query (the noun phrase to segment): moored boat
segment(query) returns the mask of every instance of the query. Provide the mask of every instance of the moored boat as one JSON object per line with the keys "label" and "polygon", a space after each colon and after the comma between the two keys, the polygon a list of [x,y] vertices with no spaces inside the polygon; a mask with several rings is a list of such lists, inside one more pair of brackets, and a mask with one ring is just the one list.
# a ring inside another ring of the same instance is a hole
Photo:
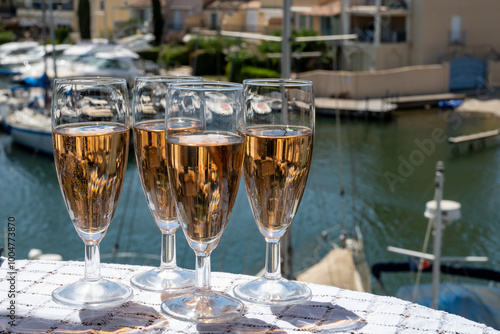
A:
{"label": "moored boat", "polygon": [[463,102],[463,99],[446,99],[448,100],[443,100],[438,102],[438,105],[440,109],[445,110],[453,110],[460,106]]}
{"label": "moored boat", "polygon": [[25,109],[15,111],[7,116],[4,122],[14,142],[21,145],[42,153],[52,155],[53,153],[51,129],[51,121],[50,117],[36,112],[28,108],[23,108]]}
{"label": "moored boat", "polygon": [[[500,272],[493,269],[462,265],[466,262],[486,262],[488,257],[474,256],[461,257],[453,256],[441,256],[442,234],[445,228],[461,217],[460,211],[461,207],[460,203],[442,199],[444,176],[444,165],[439,161],[436,170],[435,200],[427,202],[425,214],[429,221],[422,252],[393,247],[387,247],[390,251],[411,257],[409,261],[378,262],[373,265],[371,271],[382,291],[387,294],[381,278],[383,272],[417,272],[415,285],[407,285],[400,287],[396,294],[396,297],[426,306],[462,316],[473,321],[477,321],[496,328],[500,328]],[[466,280],[455,281],[443,283],[439,280],[441,274],[445,274],[449,277],[466,277]],[[432,229],[434,233],[434,247],[432,255],[425,252]],[[420,284],[421,274],[427,272],[432,273],[432,284]],[[477,283],[479,279],[488,284]]]}

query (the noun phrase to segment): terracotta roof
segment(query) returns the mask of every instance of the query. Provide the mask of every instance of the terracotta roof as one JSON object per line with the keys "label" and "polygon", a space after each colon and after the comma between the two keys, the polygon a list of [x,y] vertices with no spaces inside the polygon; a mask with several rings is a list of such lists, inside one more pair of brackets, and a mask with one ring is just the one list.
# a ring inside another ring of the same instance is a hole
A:
{"label": "terracotta roof", "polygon": [[341,2],[339,1],[332,1],[332,2],[321,5],[313,6],[310,11],[302,13],[305,15],[312,16],[332,16],[339,15],[341,12]]}
{"label": "terracotta roof", "polygon": [[243,9],[260,9],[261,7],[261,1],[259,0],[253,0],[248,2],[243,5],[242,6]]}
{"label": "terracotta roof", "polygon": [[[143,8],[149,8],[153,5],[152,4],[151,0],[130,0],[126,3],[128,4],[124,7]],[[165,5],[165,1],[163,0],[161,0],[160,3],[162,7]]]}
{"label": "terracotta roof", "polygon": [[241,0],[215,0],[206,6],[205,9],[210,10],[229,11],[233,10],[237,10],[239,7],[248,2],[249,1]]}

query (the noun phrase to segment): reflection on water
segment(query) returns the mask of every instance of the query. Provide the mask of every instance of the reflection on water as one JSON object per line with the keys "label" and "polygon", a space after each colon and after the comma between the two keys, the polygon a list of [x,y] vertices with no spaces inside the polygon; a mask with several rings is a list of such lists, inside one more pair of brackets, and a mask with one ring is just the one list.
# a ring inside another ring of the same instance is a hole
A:
{"label": "reflection on water", "polygon": [[[364,236],[369,265],[379,261],[406,260],[400,255],[389,253],[385,248],[390,245],[421,251],[427,225],[424,215],[425,203],[433,198],[435,166],[438,159],[445,162],[444,198],[462,203],[462,219],[446,228],[443,240],[443,254],[459,256],[474,255],[489,256],[488,268],[500,267],[500,254],[496,251],[500,242],[495,224],[498,219],[497,208],[500,204],[500,138],[488,139],[485,147],[471,151],[462,146],[459,153],[453,153],[450,146],[442,138],[500,128],[500,119],[474,114],[467,117],[457,114],[447,117],[436,110],[397,112],[393,121],[384,123],[373,122],[343,121],[340,128],[342,142],[337,143],[335,119],[318,117],[310,176],[299,210],[292,226],[293,257],[293,270],[298,273],[316,260],[314,252],[322,231],[343,223],[349,231],[353,224],[359,225]],[[84,244],[75,233],[61,195],[52,157],[37,155],[13,145],[8,135],[0,132],[0,182],[1,186],[0,206],[5,213],[16,218],[17,228],[16,243],[18,258],[25,258],[30,248],[40,248],[45,253],[60,253],[66,259],[83,259]],[[134,155],[130,154],[122,196],[109,231],[101,243],[101,254],[110,254],[118,243],[117,251],[160,255],[161,234],[148,210],[136,168]],[[265,242],[254,223],[243,185],[239,191],[227,229],[212,257],[213,271],[254,274],[264,266]],[[194,268],[194,253],[187,244],[182,231],[177,231],[177,262],[181,267]],[[397,286],[411,282],[407,273],[383,277],[390,293],[394,293]],[[319,251],[318,256],[326,255],[325,249]],[[346,195],[339,195],[342,186]]]}

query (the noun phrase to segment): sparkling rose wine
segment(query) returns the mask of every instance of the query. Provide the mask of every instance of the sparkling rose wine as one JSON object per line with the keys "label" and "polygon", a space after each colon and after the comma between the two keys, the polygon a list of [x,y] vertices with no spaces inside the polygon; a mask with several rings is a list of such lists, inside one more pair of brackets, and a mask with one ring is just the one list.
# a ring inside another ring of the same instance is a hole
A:
{"label": "sparkling rose wine", "polygon": [[253,214],[261,233],[267,238],[278,238],[285,234],[288,227],[292,222],[298,208],[306,185],[313,149],[313,133],[310,128],[298,126],[269,125],[247,127],[244,133],[246,140],[243,167],[245,184]]}
{"label": "sparkling rose wine", "polygon": [[[165,230],[173,230],[179,227],[175,205],[175,201],[172,197],[168,180],[168,174],[166,157],[165,138],[165,120],[152,120],[134,124],[134,142],[136,158],[139,169],[139,173],[149,207],[160,229]],[[182,120],[176,120],[174,128],[176,133],[190,133],[198,131],[201,127],[201,122],[187,119]]]}
{"label": "sparkling rose wine", "polygon": [[55,165],[66,206],[76,229],[82,238],[89,240],[98,240],[104,236],[115,212],[123,183],[128,156],[129,134],[129,128],[120,123],[90,122],[59,126],[53,130],[53,140]]}
{"label": "sparkling rose wine", "polygon": [[239,136],[229,133],[203,133],[186,136],[175,136],[167,138],[167,156],[171,189],[177,201],[180,221],[184,227],[184,231],[191,245],[195,251],[209,251],[215,248],[228,222],[237,193],[240,179],[244,145],[244,140]]}

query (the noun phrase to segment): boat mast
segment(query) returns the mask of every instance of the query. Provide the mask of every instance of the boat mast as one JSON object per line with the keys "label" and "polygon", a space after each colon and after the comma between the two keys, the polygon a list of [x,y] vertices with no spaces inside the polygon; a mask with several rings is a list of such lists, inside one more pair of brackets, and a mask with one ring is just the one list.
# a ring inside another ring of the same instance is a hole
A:
{"label": "boat mast", "polygon": [[434,221],[434,233],[435,231],[433,250],[434,257],[432,275],[432,282],[431,307],[434,309],[438,309],[439,305],[439,292],[441,256],[442,232],[442,219],[441,202],[443,194],[444,169],[444,165],[442,161],[438,161],[436,167],[436,184],[435,193],[436,209]]}
{"label": "boat mast", "polygon": [[44,48],[44,73],[45,77],[44,88],[44,98],[45,106],[48,106],[49,102],[48,82],[47,73],[47,48],[46,44],[47,36],[46,26],[47,28],[46,19],[46,9],[47,5],[46,0],[42,1],[42,37]]}
{"label": "boat mast", "polygon": [[283,15],[282,24],[281,57],[281,78],[290,78],[291,74],[291,0],[283,0]]}
{"label": "boat mast", "polygon": [[[291,72],[291,33],[290,20],[291,0],[283,0],[282,36],[281,41],[281,77],[285,79],[290,78]],[[291,278],[292,272],[292,253],[291,230],[291,226],[282,238],[281,243],[281,256],[282,260],[281,267],[282,275],[286,278]],[[285,89],[282,87],[282,109],[281,107],[282,121],[288,124],[287,115],[288,108],[287,103],[287,98],[285,95]]]}
{"label": "boat mast", "polygon": [[56,60],[55,41],[54,21],[53,10],[53,1],[51,0],[47,0],[49,1],[49,5],[50,11],[49,9],[50,20],[49,18],[50,24],[50,31],[51,39],[52,51],[53,69],[53,73],[54,79],[57,78]]}

